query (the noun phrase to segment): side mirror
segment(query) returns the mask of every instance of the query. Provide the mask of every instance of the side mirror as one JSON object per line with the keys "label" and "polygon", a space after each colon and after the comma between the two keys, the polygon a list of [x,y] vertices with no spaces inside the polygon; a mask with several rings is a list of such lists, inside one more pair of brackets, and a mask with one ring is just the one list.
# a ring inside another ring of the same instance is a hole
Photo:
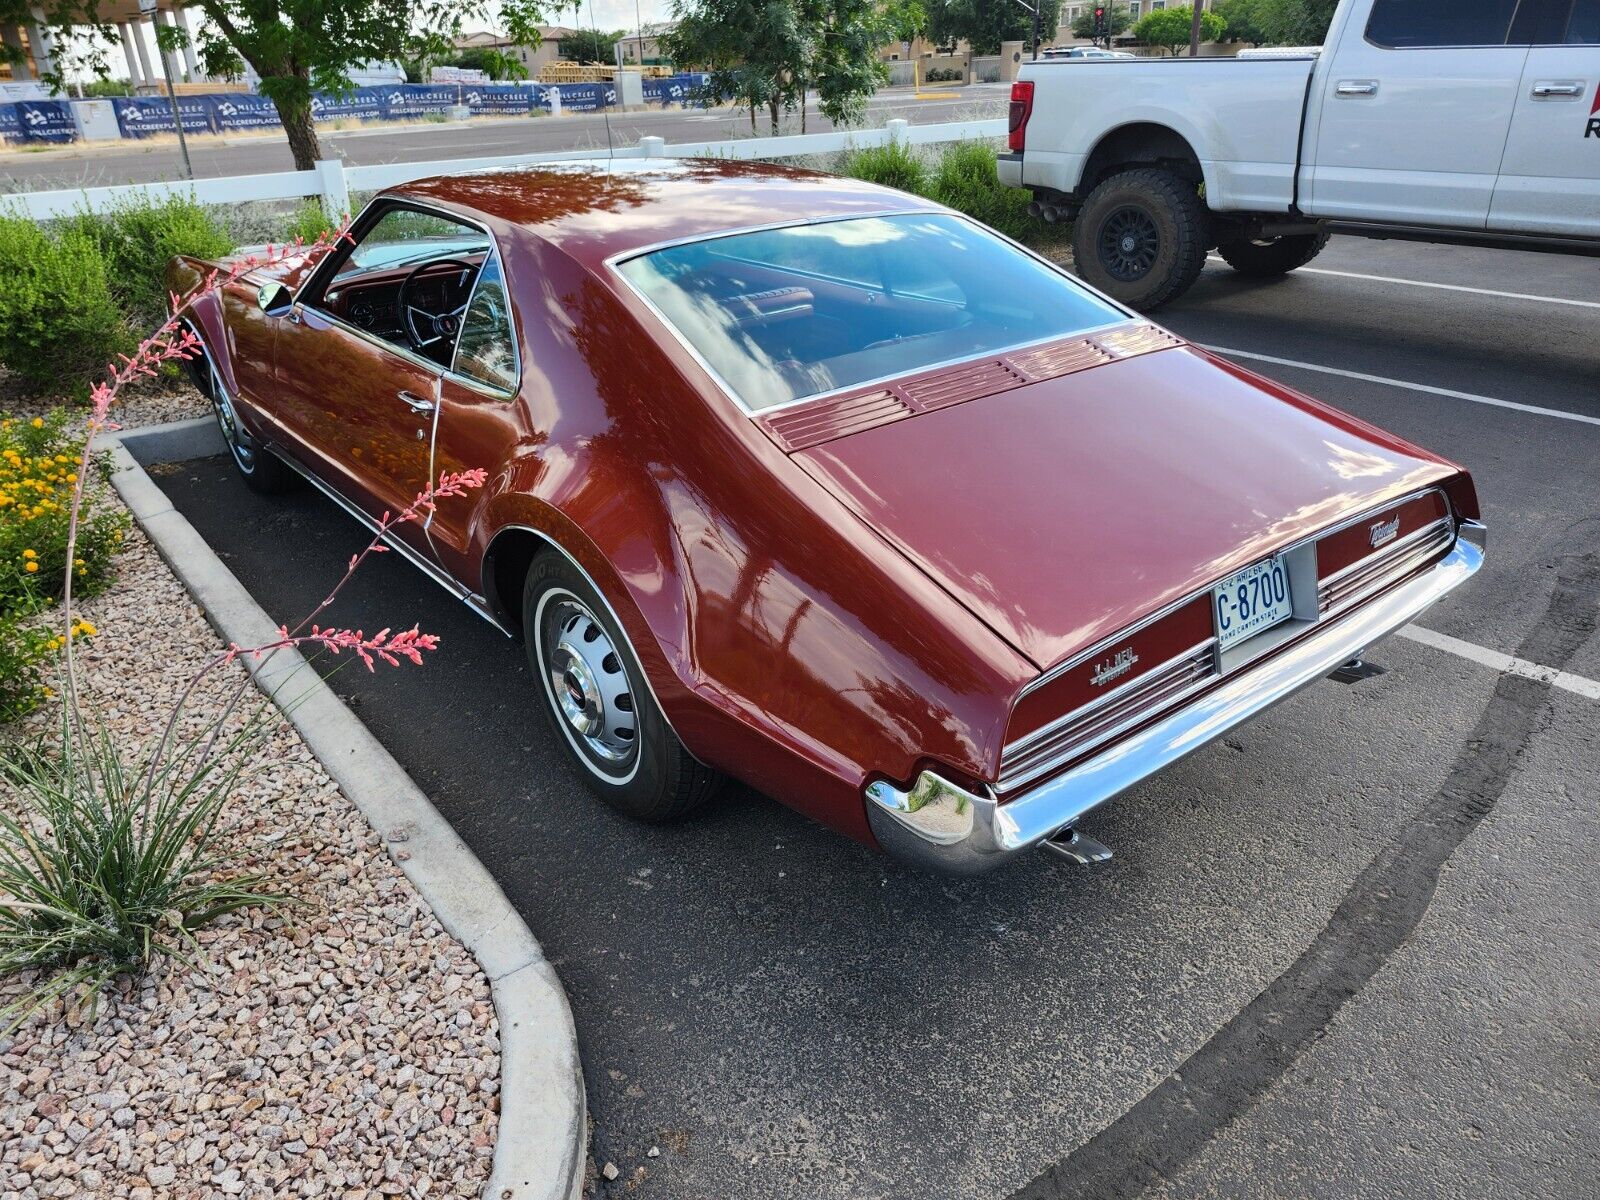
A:
{"label": "side mirror", "polygon": [[282,282],[269,282],[262,285],[258,292],[257,301],[261,310],[270,316],[282,316],[293,306],[293,294]]}

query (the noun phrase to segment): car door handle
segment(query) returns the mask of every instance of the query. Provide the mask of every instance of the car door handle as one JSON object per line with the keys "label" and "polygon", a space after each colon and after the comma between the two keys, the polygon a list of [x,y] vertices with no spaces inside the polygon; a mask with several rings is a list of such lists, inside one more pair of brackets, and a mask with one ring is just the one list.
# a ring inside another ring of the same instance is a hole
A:
{"label": "car door handle", "polygon": [[1375,95],[1378,90],[1378,81],[1366,80],[1344,80],[1337,83],[1335,91],[1336,96],[1343,97],[1358,97]]}
{"label": "car door handle", "polygon": [[1566,98],[1573,98],[1581,96],[1585,89],[1585,84],[1577,81],[1539,81],[1532,84],[1531,95],[1533,99]]}
{"label": "car door handle", "polygon": [[398,398],[415,413],[420,414],[432,413],[435,408],[434,401],[422,398],[407,390],[402,390],[397,393]]}

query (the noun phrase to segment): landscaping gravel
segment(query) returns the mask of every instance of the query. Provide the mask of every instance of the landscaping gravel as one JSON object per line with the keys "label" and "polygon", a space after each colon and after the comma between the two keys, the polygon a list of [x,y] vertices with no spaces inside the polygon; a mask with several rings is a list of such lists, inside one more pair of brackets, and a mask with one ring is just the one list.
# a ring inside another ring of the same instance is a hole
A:
{"label": "landscaping gravel", "polygon": [[[211,406],[204,396],[184,378],[159,378],[139,381],[119,397],[114,417],[117,424],[124,428],[134,428],[211,415]],[[19,379],[0,366],[0,414],[22,418],[44,415],[55,408],[74,408],[73,404],[62,398],[42,399]]]}
{"label": "landscaping gravel", "polygon": [[[169,960],[142,979],[127,979],[94,1010],[37,1013],[0,1045],[0,1198],[83,1197],[478,1196],[489,1176],[497,1125],[499,1073],[498,1032],[488,981],[469,954],[448,936],[386,852],[405,853],[373,831],[275,712],[278,728],[226,812],[222,843],[243,853],[240,869],[266,874],[269,886],[303,903],[279,914],[254,909],[221,921],[198,938],[206,962],[192,970]],[[197,667],[221,649],[217,636],[137,529],[118,558],[119,580],[108,593],[82,606],[100,634],[79,652],[88,706],[126,746],[154,736],[170,702]],[[212,672],[192,710],[202,719],[239,685],[243,669],[230,665]],[[19,732],[24,737],[47,733],[59,717],[37,713]],[[0,980],[0,1006],[20,994],[22,979]]]}

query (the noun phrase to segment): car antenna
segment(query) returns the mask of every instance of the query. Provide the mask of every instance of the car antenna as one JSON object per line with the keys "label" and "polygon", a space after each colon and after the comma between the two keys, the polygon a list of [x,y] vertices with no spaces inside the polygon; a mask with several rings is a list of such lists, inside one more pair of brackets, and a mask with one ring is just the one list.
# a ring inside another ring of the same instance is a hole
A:
{"label": "car antenna", "polygon": [[[607,162],[610,163],[614,157],[614,147],[611,127],[609,120],[609,105],[604,102],[605,98],[603,90],[601,97],[602,101],[601,108],[605,125],[607,142]],[[595,39],[594,45],[598,49],[599,41],[598,31],[593,12],[593,0],[587,0],[587,5],[592,33]],[[620,94],[618,83],[614,74],[612,81],[614,95]],[[642,63],[642,46],[640,53]]]}

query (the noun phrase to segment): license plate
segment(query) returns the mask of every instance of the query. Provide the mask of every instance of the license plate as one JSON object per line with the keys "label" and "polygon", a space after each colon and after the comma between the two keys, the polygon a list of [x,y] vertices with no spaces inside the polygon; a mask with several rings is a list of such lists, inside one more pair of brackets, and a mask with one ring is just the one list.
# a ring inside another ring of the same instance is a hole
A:
{"label": "license plate", "polygon": [[1223,649],[1288,620],[1292,615],[1293,606],[1286,566],[1280,557],[1241,570],[1213,588],[1212,598],[1219,649]]}

